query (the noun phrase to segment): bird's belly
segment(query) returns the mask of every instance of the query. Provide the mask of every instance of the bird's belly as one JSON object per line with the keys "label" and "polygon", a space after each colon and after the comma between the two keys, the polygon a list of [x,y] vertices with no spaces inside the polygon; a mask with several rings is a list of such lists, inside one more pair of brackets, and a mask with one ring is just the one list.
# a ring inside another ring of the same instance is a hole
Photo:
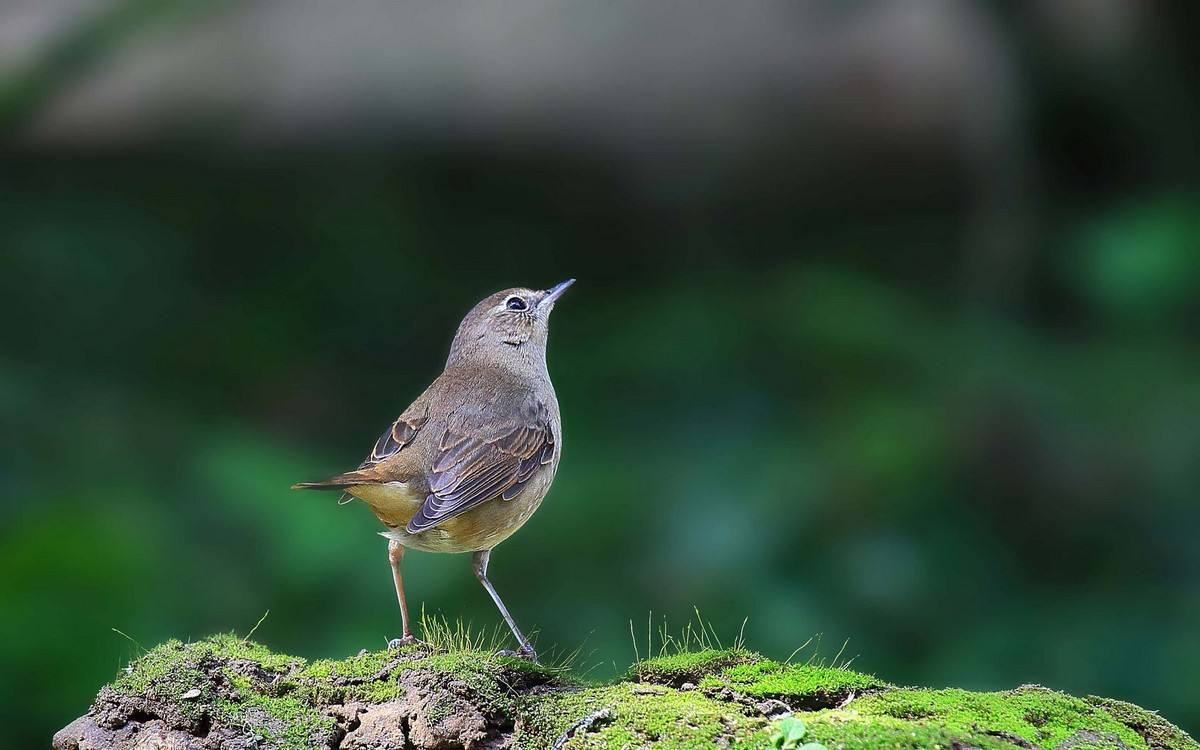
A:
{"label": "bird's belly", "polygon": [[[458,553],[493,548],[517,531],[535,512],[546,495],[553,476],[552,472],[543,471],[530,482],[521,493],[510,500],[492,499],[471,510],[417,534],[409,534],[404,528],[408,522],[393,525],[384,520],[391,528],[383,534],[409,548],[431,552]],[[417,512],[414,507],[409,517]]]}
{"label": "bird's belly", "polygon": [[380,484],[357,485],[348,488],[349,494],[365,501],[377,516],[386,526],[403,528],[420,508],[425,498],[425,493],[407,483],[399,482],[391,482]]}

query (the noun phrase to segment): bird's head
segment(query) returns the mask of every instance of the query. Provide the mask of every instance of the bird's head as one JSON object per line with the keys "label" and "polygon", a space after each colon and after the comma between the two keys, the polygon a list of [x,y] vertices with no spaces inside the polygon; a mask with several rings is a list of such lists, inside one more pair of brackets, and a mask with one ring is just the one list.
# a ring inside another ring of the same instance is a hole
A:
{"label": "bird's head", "polygon": [[473,307],[462,320],[452,343],[448,364],[465,359],[506,362],[544,363],[549,320],[556,301],[575,280],[569,279],[548,289],[538,290],[515,288],[498,292],[487,297]]}

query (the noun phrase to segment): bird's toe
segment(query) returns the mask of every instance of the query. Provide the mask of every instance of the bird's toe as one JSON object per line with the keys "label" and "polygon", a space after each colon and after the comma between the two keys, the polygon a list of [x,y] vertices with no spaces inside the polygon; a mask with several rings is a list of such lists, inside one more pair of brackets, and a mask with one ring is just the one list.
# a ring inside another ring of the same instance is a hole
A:
{"label": "bird's toe", "polygon": [[517,650],[504,649],[497,652],[497,656],[513,657],[534,663],[538,662],[536,653],[530,646],[523,646]]}
{"label": "bird's toe", "polygon": [[413,635],[409,634],[402,637],[393,639],[388,642],[388,650],[394,650],[406,646],[418,643],[418,641]]}

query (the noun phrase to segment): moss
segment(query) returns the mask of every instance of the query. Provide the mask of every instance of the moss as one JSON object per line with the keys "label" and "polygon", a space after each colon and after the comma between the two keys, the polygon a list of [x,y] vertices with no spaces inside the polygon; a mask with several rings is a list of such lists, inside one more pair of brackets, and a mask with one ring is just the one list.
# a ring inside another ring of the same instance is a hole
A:
{"label": "moss", "polygon": [[304,664],[304,659],[272,652],[262,645],[222,633],[204,640],[186,644],[174,639],[156,647],[134,661],[113,683],[114,688],[125,693],[142,694],[157,688],[164,697],[175,696],[193,688],[202,688],[201,683],[206,680],[203,668],[205,664],[216,660],[229,661],[242,661],[256,665],[265,671],[282,672]]}
{"label": "moss", "polygon": [[436,725],[451,717],[456,709],[457,703],[451,695],[443,693],[436,696],[432,703],[426,707],[426,721],[431,725]]}
{"label": "moss", "polygon": [[205,676],[189,661],[189,647],[177,640],[173,639],[156,647],[131,663],[111,684],[118,691],[129,694],[146,694],[154,691],[163,697],[176,698],[199,683]]}
{"label": "moss", "polygon": [[460,676],[469,680],[484,677],[493,680],[518,680],[522,683],[542,684],[560,677],[559,673],[555,670],[517,658],[502,656],[488,652],[479,652],[466,651],[462,652],[433,654],[422,660],[408,663],[407,668],[427,668]]}
{"label": "moss", "polygon": [[[151,700],[171,705],[177,712],[197,723],[203,713],[203,707],[215,699],[215,689],[199,665],[202,653],[195,644],[184,644],[177,640],[171,640],[156,647],[133,662],[113,681],[112,688],[120,694],[135,696],[145,696]],[[184,700],[182,696],[198,689],[199,695],[193,699]]]}
{"label": "moss", "polygon": [[1090,704],[1104,710],[1116,720],[1142,736],[1148,745],[1155,750],[1200,750],[1200,745],[1175,725],[1164,719],[1156,713],[1127,702],[1094,696],[1088,696],[1085,700]]}
{"label": "moss", "polygon": [[404,691],[393,678],[394,672],[403,659],[419,658],[420,654],[407,647],[402,651],[386,651],[368,652],[339,660],[318,660],[294,672],[281,682],[279,689],[284,692],[293,692],[315,703],[340,703],[350,700],[356,700],[372,703],[382,703],[402,696]]}
{"label": "moss", "polygon": [[519,692],[536,685],[544,685],[557,679],[553,671],[520,659],[499,656],[491,653],[467,652],[432,654],[426,658],[406,663],[401,668],[401,672],[412,670],[426,670],[434,673],[449,675],[469,688],[475,698],[475,702],[489,713],[511,715],[517,708],[516,702]]}
{"label": "moss", "polygon": [[[892,687],[868,674],[826,667],[786,665],[743,650],[710,650],[659,657],[634,664],[624,682],[586,685],[571,680],[556,670],[479,651],[436,651],[424,645],[309,663],[224,634],[197,643],[166,642],[134,662],[111,686],[116,692],[149,702],[151,712],[171,711],[197,732],[206,722],[243,732],[251,744],[284,750],[327,745],[337,730],[328,706],[353,700],[376,704],[402,697],[407,688],[433,691],[425,709],[430,724],[443,724],[459,698],[467,698],[489,717],[511,719],[513,748],[545,748],[584,718],[605,711],[603,718],[570,739],[569,748],[690,748],[722,745],[743,750],[761,750],[767,745],[773,723],[758,713],[757,698],[778,698],[798,710],[809,729],[807,738],[834,750],[897,748],[1008,750],[1024,745],[1070,750],[1200,750],[1184,732],[1155,714],[1127,703],[1099,698],[1080,699],[1034,686],[996,693]],[[698,684],[698,690],[679,690],[687,681]]]}
{"label": "moss", "polygon": [[233,690],[232,696],[219,698],[215,705],[218,718],[224,723],[234,727],[240,727],[281,750],[300,750],[328,744],[327,739],[335,730],[334,720],[306,701],[290,696],[270,696],[258,689],[249,678],[229,674],[229,683]]}
{"label": "moss", "polygon": [[361,680],[371,679],[377,675],[391,662],[395,660],[395,654],[387,651],[361,653],[356,656],[338,660],[325,659],[316,661],[304,668],[302,676],[318,679],[338,679]]}
{"label": "moss", "polygon": [[981,750],[1014,750],[1015,745],[1003,739],[972,728],[951,728],[922,721],[908,721],[885,716],[868,717],[854,710],[825,710],[815,713],[802,715],[808,730],[804,741],[821,743],[831,750],[876,750],[883,748],[898,750],[949,750],[953,748],[969,747]]}
{"label": "moss", "polygon": [[1010,735],[1041,746],[1054,747],[1085,730],[1101,736],[1112,735],[1131,748],[1145,748],[1146,744],[1142,737],[1104,711],[1080,699],[1036,686],[1027,686],[1012,691],[980,693],[957,689],[897,689],[870,696],[854,702],[853,707],[863,715],[915,720],[959,731],[970,731],[978,727],[988,732]]}
{"label": "moss", "polygon": [[286,675],[275,688],[278,692],[291,693],[315,703],[341,703],[352,700],[370,703],[382,703],[402,697],[406,690],[398,678],[405,673],[416,670],[450,675],[474,691],[480,701],[499,711],[512,710],[510,698],[515,689],[561,680],[557,671],[518,659],[477,652],[431,653],[427,646],[415,645],[396,650],[369,652],[341,660],[319,660]]}
{"label": "moss", "polygon": [[635,684],[622,684],[573,689],[544,694],[522,706],[523,720],[519,727],[515,743],[521,748],[544,748],[583,718],[603,709],[610,711],[610,718],[593,726],[589,732],[573,737],[569,748],[603,748],[608,749],[648,747],[678,749],[716,746],[722,738],[731,745],[744,744],[757,734],[764,736],[769,723],[765,718],[746,716],[737,705],[714,700],[695,690],[683,691],[665,688],[648,695],[645,688]]}
{"label": "moss", "polygon": [[193,644],[191,646],[216,658],[231,660],[238,660],[255,663],[265,671],[276,672],[285,672],[305,664],[305,659],[284,654],[277,654],[261,644],[239,637],[234,634],[219,634]]}
{"label": "moss", "polygon": [[760,660],[752,663],[736,665],[706,677],[700,683],[700,688],[707,689],[728,687],[743,695],[758,698],[775,698],[783,700],[794,706],[812,709],[835,706],[852,694],[887,687],[886,683],[870,675],[839,668],[805,665],[790,665],[768,660]]}
{"label": "moss", "polygon": [[684,652],[665,655],[640,661],[633,665],[627,673],[628,678],[638,681],[679,687],[688,682],[696,684],[706,675],[712,674],[732,665],[753,662],[761,658],[756,654],[740,649],[728,649],[722,650],[707,649],[695,652]]}
{"label": "moss", "polygon": [[259,675],[283,675],[303,666],[304,659],[274,653],[262,645],[228,634],[222,634],[200,641],[186,644],[176,640],[169,641],[151,650],[133,662],[111,685],[118,694],[146,698],[163,707],[165,712],[181,715],[198,728],[211,713],[234,726],[243,727],[281,748],[311,747],[313,737],[332,731],[332,719],[323,716],[302,699],[268,695],[254,685],[254,679],[238,670]]}

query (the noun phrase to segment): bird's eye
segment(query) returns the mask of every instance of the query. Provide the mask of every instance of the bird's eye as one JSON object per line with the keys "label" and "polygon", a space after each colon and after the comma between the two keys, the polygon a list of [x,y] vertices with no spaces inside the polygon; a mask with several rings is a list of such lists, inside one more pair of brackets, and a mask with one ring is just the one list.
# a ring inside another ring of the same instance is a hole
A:
{"label": "bird's eye", "polygon": [[527,309],[527,304],[524,299],[518,296],[512,296],[507,299],[505,304],[508,310],[523,311]]}

